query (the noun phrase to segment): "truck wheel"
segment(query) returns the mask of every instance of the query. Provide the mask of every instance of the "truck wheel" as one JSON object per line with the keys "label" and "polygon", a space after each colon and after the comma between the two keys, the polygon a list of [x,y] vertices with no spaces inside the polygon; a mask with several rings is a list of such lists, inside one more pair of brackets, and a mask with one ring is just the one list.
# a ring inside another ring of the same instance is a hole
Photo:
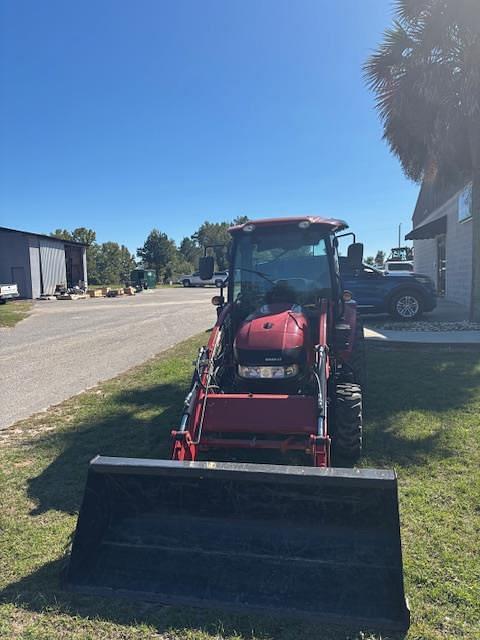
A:
{"label": "truck wheel", "polygon": [[186,279],[182,281],[182,283],[184,287],[188,287],[192,286],[190,284],[190,280]]}
{"label": "truck wheel", "polygon": [[394,318],[402,320],[414,320],[420,317],[422,313],[422,301],[419,295],[414,291],[404,291],[394,296],[390,305],[390,313]]}
{"label": "truck wheel", "polygon": [[366,353],[365,349],[364,328],[363,323],[357,316],[356,326],[353,349],[351,355],[349,363],[353,373],[353,381],[364,389],[365,389],[367,381]]}
{"label": "truck wheel", "polygon": [[360,386],[357,383],[338,383],[336,387],[335,411],[332,438],[332,444],[333,454],[336,459],[347,460],[350,464],[355,462],[360,458],[362,447],[362,394]]}

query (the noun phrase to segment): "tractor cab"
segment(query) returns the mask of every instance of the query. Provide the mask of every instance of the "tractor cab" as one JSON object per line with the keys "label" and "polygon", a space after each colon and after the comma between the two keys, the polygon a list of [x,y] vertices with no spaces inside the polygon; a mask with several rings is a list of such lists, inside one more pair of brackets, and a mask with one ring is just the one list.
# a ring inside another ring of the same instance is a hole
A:
{"label": "tractor cab", "polygon": [[301,225],[257,226],[253,224],[245,224],[240,231],[234,233],[234,240],[232,260],[232,270],[229,286],[228,299],[234,306],[238,315],[247,315],[253,311],[269,304],[287,303],[313,309],[318,306],[320,299],[331,299],[337,287],[337,282],[334,276],[335,270],[329,229],[319,225],[308,224],[308,220],[302,220]]}
{"label": "tractor cab", "polygon": [[[314,217],[265,220],[242,224],[231,228],[232,242],[230,274],[228,284],[228,302],[233,305],[233,311],[238,318],[243,318],[265,305],[279,303],[288,303],[302,306],[311,310],[317,308],[321,299],[337,299],[341,296],[335,233],[347,227],[345,222]],[[212,257],[202,258],[200,266],[201,276],[205,279],[214,266]]]}
{"label": "tractor cab", "polygon": [[312,384],[313,347],[319,340],[319,319],[322,303],[338,298],[338,280],[329,225],[313,224],[308,218],[292,224],[260,224],[248,223],[233,231],[232,267],[228,292],[228,301],[231,306],[235,337],[234,342],[235,386],[239,389],[269,393],[306,393]]}
{"label": "tractor cab", "polygon": [[[230,257],[230,271],[227,300],[236,318],[241,320],[266,305],[282,303],[300,306],[308,312],[319,310],[321,300],[330,300],[341,313],[343,292],[339,272],[336,234],[348,226],[344,221],[310,216],[302,218],[269,219],[246,223],[231,228],[232,242]],[[214,268],[213,257],[207,256],[200,260],[200,276],[207,280]],[[349,260],[362,263],[363,245],[356,243],[349,247]],[[224,301],[223,296],[213,298],[223,307]]]}

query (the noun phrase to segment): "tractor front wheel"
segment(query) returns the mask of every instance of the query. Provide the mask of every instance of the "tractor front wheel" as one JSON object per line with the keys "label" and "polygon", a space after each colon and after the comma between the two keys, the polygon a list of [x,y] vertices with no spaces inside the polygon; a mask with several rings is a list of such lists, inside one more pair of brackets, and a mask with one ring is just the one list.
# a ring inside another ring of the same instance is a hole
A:
{"label": "tractor front wheel", "polygon": [[348,382],[336,384],[336,394],[334,424],[332,436],[332,443],[333,455],[335,460],[347,461],[352,464],[358,460],[361,454],[362,446],[362,394],[360,385]]}

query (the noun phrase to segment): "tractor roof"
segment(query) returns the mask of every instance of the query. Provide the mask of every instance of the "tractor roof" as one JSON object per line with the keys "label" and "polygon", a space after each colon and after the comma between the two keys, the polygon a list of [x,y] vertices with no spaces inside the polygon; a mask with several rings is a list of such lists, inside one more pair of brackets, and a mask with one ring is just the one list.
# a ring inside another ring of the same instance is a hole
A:
{"label": "tractor roof", "polygon": [[336,219],[319,217],[317,216],[300,216],[298,217],[292,217],[276,218],[262,219],[249,221],[243,224],[230,227],[229,232],[233,234],[243,230],[246,225],[254,225],[256,229],[257,227],[265,228],[272,227],[272,228],[298,224],[305,221],[310,223],[313,226],[323,226],[327,232],[333,233],[348,228],[348,224],[344,221]]}

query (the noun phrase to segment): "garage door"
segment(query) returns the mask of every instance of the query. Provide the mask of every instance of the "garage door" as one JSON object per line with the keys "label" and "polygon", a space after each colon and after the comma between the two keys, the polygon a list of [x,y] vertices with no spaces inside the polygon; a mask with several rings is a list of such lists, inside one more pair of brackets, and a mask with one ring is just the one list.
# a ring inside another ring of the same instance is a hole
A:
{"label": "garage door", "polygon": [[43,286],[43,293],[52,295],[55,291],[56,285],[61,284],[66,286],[66,273],[65,252],[63,244],[45,239],[40,239],[40,255]]}

